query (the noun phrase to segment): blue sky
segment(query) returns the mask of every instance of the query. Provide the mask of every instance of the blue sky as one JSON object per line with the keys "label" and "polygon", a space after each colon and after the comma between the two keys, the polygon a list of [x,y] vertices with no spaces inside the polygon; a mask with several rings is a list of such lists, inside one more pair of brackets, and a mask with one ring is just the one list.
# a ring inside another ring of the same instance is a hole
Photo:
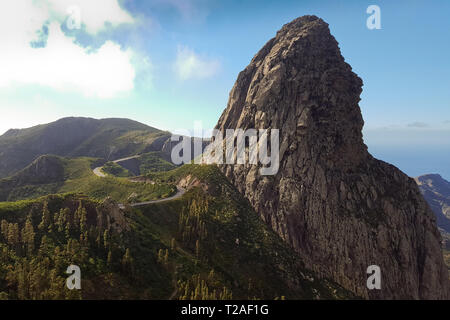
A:
{"label": "blue sky", "polygon": [[[229,93],[239,72],[247,65],[253,56],[284,24],[301,15],[314,14],[328,22],[346,60],[365,83],[360,104],[365,122],[365,140],[374,155],[399,167],[411,176],[435,171],[450,180],[450,61],[450,1],[377,1],[349,0],[343,1],[195,0],[18,0],[0,3],[0,27],[3,45],[0,51],[0,111],[0,134],[12,127],[21,128],[52,121],[65,116],[122,117],[131,118],[162,129],[192,128],[195,121],[201,120],[205,128],[213,127],[226,105]],[[370,30],[366,27],[367,7],[374,4],[381,8],[381,30]],[[69,29],[69,22],[76,21],[78,11],[82,28]]]}

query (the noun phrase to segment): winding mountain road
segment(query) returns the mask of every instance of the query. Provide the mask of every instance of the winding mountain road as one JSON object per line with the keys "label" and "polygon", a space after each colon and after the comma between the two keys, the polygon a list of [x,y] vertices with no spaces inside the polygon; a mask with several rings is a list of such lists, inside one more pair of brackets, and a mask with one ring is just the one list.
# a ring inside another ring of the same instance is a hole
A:
{"label": "winding mountain road", "polygon": [[[164,202],[174,200],[182,197],[186,191],[185,189],[178,187],[177,188],[177,192],[176,194],[172,196],[167,198],[149,201],[129,204],[132,207],[139,207],[152,204]],[[118,204],[119,208],[121,209],[125,209],[126,206],[123,204]]]}
{"label": "winding mountain road", "polygon": [[[106,174],[102,172],[102,170],[103,166],[99,167],[95,167],[97,168],[93,169],[93,172],[96,176],[104,178],[105,176],[106,178]],[[135,155],[130,157],[119,159],[112,161],[114,163],[118,163],[132,159],[138,158],[142,156],[140,155]]]}
{"label": "winding mountain road", "polygon": [[[138,207],[156,203],[160,203],[163,202],[177,199],[182,197],[186,191],[186,190],[182,188],[177,186],[177,193],[174,195],[167,198],[149,201],[130,204],[131,207]],[[98,167],[94,169],[93,168],[93,173],[97,176],[101,178],[105,178],[106,174],[102,172],[103,165],[102,167]],[[111,162],[117,163],[128,160],[141,157],[139,156],[141,155],[137,155],[135,156],[129,157],[113,161]],[[119,208],[123,209],[125,208],[125,204],[118,204]]]}

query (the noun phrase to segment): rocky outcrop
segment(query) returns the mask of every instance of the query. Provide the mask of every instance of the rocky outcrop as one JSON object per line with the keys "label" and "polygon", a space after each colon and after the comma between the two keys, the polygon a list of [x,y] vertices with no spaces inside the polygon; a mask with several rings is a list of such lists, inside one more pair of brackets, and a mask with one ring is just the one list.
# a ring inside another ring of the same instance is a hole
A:
{"label": "rocky outcrop", "polygon": [[129,231],[130,227],[123,210],[120,207],[112,198],[108,197],[103,202],[100,207],[97,211],[97,224],[109,230],[113,230],[117,232]]}
{"label": "rocky outcrop", "polygon": [[[217,129],[280,129],[280,169],[275,176],[260,176],[256,165],[220,165],[221,170],[246,197],[265,222],[298,252],[309,268],[321,275],[332,279],[358,295],[366,298],[399,299],[420,299],[449,298],[448,275],[442,257],[440,239],[434,215],[422,197],[415,182],[393,166],[373,158],[368,152],[362,137],[363,120],[359,106],[362,81],[345,61],[326,23],[315,16],[303,16],[284,26],[257,54],[246,69],[240,73],[230,95],[228,104],[217,125]],[[372,264],[381,267],[382,290],[368,290],[366,269]]]}
{"label": "rocky outcrop", "polygon": [[24,169],[14,176],[12,178],[16,180],[18,184],[43,184],[55,182],[59,182],[64,181],[65,176],[64,173],[64,163],[62,158],[56,156],[48,155],[44,155],[39,157],[28,166]]}

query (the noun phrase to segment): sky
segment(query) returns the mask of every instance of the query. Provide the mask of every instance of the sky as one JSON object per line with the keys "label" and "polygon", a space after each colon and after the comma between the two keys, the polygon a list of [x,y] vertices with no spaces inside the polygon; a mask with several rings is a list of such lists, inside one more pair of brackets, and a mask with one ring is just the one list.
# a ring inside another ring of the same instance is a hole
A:
{"label": "sky", "polygon": [[[95,0],[16,0],[0,1],[0,135],[11,128],[24,128],[70,116],[101,118],[117,117],[130,118],[161,129],[173,131],[194,128],[194,121],[202,121],[203,128],[213,128],[226,105],[229,93],[240,71],[245,68],[256,53],[286,23],[299,16],[313,14],[325,19],[339,44],[344,58],[364,81],[360,105],[365,122],[364,137],[370,152],[380,159],[394,164],[411,176],[427,173],[439,173],[450,181],[450,18],[450,1],[389,0],[385,1],[343,0],[324,1],[318,0]],[[371,14],[366,11],[371,4],[380,7],[381,29],[368,29],[366,22]]]}

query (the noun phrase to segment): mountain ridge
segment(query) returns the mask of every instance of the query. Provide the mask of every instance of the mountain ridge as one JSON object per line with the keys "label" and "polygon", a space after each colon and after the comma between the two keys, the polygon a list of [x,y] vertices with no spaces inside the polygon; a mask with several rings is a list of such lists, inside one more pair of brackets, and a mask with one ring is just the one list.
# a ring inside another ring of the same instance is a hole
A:
{"label": "mountain ridge", "polygon": [[170,139],[170,133],[140,123],[131,119],[114,118],[98,119],[79,117],[67,117],[47,124],[39,125],[25,129],[13,129],[0,136],[0,178],[9,176],[24,168],[38,157],[47,154],[52,154],[65,157],[78,157],[83,156],[101,158],[112,160],[151,151],[161,151],[164,145]]}

